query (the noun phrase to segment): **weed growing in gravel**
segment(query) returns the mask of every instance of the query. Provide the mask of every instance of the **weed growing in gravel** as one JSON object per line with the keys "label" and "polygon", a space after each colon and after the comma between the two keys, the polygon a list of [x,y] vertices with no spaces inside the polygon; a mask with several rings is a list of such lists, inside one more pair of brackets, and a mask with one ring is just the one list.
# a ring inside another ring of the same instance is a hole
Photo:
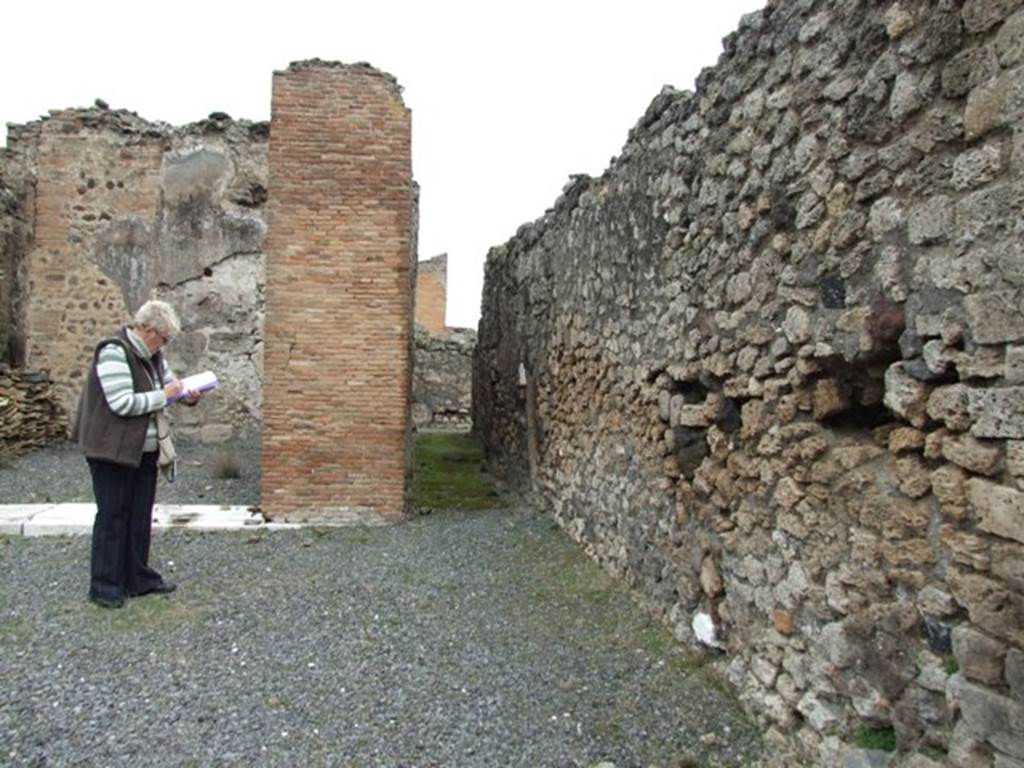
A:
{"label": "weed growing in gravel", "polygon": [[216,456],[214,460],[214,465],[212,469],[212,474],[215,479],[236,479],[241,477],[241,465],[237,456],[228,450],[221,450]]}
{"label": "weed growing in gravel", "polygon": [[82,608],[93,613],[93,623],[97,629],[106,632],[135,633],[150,633],[166,627],[193,622],[198,616],[198,611],[184,603],[180,597],[168,598],[156,596],[148,596],[128,600],[123,608],[115,610],[101,609],[86,603]]}

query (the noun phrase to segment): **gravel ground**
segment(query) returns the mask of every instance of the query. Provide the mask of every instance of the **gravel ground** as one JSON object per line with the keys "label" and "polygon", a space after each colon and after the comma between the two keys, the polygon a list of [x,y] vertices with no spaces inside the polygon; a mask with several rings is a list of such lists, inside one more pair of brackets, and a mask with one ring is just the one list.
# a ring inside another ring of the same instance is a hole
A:
{"label": "gravel ground", "polygon": [[[89,537],[0,538],[0,764],[20,766],[234,766],[583,767],[608,761],[617,766],[754,766],[762,749],[759,734],[711,672],[706,658],[689,653],[635,604],[624,585],[606,575],[546,518],[525,508],[472,513],[437,512],[391,527],[219,533],[163,531],[154,538],[152,560],[180,589],[171,596],[135,598],[122,610],[102,610],[86,602]],[[0,502],[17,496],[10,477],[30,473],[37,481],[19,486],[21,494],[57,482],[61,494],[83,492],[60,480],[65,463],[82,473],[80,456],[50,449],[21,460],[0,474]],[[191,491],[220,502],[222,487],[199,470]]]}
{"label": "gravel ground", "polygon": [[[255,437],[218,446],[189,442],[176,437],[175,447],[179,457],[179,468],[176,480],[172,484],[159,480],[157,503],[253,505],[259,503],[260,451],[259,437]],[[0,504],[63,502],[93,502],[91,479],[86,461],[77,447],[69,442],[58,442],[38,451],[0,463]],[[223,477],[233,471],[237,470],[239,477]]]}

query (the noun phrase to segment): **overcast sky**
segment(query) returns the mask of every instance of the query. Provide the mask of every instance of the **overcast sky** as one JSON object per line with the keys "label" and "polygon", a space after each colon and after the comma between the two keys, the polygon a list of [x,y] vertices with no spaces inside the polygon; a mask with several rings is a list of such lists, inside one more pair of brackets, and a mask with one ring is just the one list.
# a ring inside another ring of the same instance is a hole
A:
{"label": "overcast sky", "polygon": [[177,0],[173,3],[39,0],[7,3],[0,15],[5,32],[0,51],[0,124],[28,122],[53,109],[91,105],[97,97],[149,119],[184,125],[217,110],[251,120],[269,120],[272,72],[300,59],[318,58],[349,63],[365,61],[395,76],[412,111],[414,175],[421,187],[420,259],[448,252],[448,325],[476,327],[486,250],[509,239],[521,224],[538,218],[552,205],[572,173],[600,174],[622,147],[629,131],[664,84],[691,90],[698,71],[717,62],[722,38],[737,27],[740,16],[764,6],[764,0],[630,0],[626,2],[535,0],[508,2],[291,0],[277,3]]}

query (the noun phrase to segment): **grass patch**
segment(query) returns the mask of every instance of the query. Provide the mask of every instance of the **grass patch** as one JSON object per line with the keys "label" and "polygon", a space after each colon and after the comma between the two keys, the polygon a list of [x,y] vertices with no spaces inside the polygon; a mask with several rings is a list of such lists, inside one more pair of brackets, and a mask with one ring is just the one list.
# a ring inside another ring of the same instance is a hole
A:
{"label": "grass patch", "polygon": [[157,596],[146,596],[127,600],[124,607],[119,609],[106,609],[88,604],[85,609],[93,613],[93,622],[98,630],[121,633],[144,633],[153,632],[171,626],[194,622],[199,614],[195,608],[184,605],[180,599]]}
{"label": "grass patch", "polygon": [[11,640],[16,642],[20,642],[28,640],[31,634],[30,630],[24,619],[16,618],[9,621],[0,622],[0,640]]}
{"label": "grass patch", "polygon": [[420,510],[447,509],[479,510],[496,508],[502,506],[500,497],[487,478],[483,470],[483,454],[477,442],[471,435],[459,433],[428,433],[416,435],[414,443],[414,471],[411,502],[413,507]]}
{"label": "grass patch", "polygon": [[864,749],[894,752],[897,747],[895,729],[891,726],[869,726],[863,725],[858,728],[855,741],[858,747]]}
{"label": "grass patch", "polygon": [[661,657],[666,656],[675,651],[679,644],[672,635],[668,628],[652,621],[640,630],[637,640],[638,646],[650,655]]}
{"label": "grass patch", "polygon": [[943,666],[946,673],[950,675],[956,674],[959,670],[959,665],[957,660],[953,655],[949,655],[944,658]]}

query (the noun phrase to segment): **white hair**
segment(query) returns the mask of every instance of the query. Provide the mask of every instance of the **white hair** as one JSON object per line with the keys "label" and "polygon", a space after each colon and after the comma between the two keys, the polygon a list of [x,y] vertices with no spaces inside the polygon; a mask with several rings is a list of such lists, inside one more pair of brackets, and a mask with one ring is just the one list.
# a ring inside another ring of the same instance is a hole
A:
{"label": "white hair", "polygon": [[148,328],[170,337],[176,336],[180,331],[180,322],[174,308],[165,302],[157,300],[151,300],[146,302],[139,308],[134,317],[133,326]]}

